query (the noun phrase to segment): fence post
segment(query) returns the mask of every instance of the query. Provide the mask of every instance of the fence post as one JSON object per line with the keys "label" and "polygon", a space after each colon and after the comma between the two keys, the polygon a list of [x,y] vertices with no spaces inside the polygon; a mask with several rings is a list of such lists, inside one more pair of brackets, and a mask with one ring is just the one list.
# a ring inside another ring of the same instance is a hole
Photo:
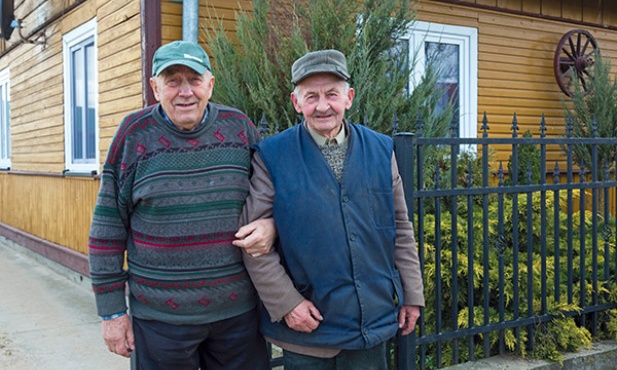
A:
{"label": "fence post", "polygon": [[[414,134],[406,132],[393,134],[395,155],[404,190],[406,203],[408,208],[408,218],[413,221],[414,207],[413,195],[414,189],[414,168],[413,166],[414,162],[413,147]],[[412,333],[406,336],[397,336],[397,343],[398,353],[396,366],[398,370],[410,370],[415,369],[417,360],[416,355],[416,332],[415,329]]]}
{"label": "fence post", "polygon": [[393,137],[394,141],[394,150],[400,176],[402,180],[406,203],[407,203],[409,220],[413,220],[414,202],[413,198],[414,186],[414,165],[413,140],[415,136],[413,133],[405,132],[395,133]]}

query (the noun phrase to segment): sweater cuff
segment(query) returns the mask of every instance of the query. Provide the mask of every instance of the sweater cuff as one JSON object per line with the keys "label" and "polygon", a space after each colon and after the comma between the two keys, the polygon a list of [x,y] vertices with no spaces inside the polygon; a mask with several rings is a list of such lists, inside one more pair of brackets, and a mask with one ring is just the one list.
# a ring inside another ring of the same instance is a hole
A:
{"label": "sweater cuff", "polygon": [[122,312],[110,315],[102,316],[100,316],[101,320],[105,321],[110,320],[123,316],[128,312],[125,311],[123,312]]}
{"label": "sweater cuff", "polygon": [[275,309],[274,307],[270,308],[266,306],[266,308],[270,316],[272,322],[277,322],[283,320],[284,316],[293,310],[297,306],[305,299],[298,291],[294,289],[286,293],[279,301]]}

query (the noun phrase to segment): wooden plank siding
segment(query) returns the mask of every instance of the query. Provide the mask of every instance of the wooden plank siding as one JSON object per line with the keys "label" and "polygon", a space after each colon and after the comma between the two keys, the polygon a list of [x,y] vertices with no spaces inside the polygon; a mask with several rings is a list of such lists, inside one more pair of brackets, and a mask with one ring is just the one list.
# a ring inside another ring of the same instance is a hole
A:
{"label": "wooden plank siding", "polygon": [[[98,86],[100,141],[100,159],[104,160],[112,137],[122,117],[142,107],[140,8],[140,0],[87,0],[45,28],[47,39],[46,45],[20,44],[0,59],[0,68],[10,67],[11,81],[11,173],[0,172],[0,222],[35,236],[87,255],[87,237],[99,184],[96,178],[60,177],[64,169],[64,113],[62,36],[84,23],[96,17],[97,21]],[[15,16],[24,19],[24,34],[64,9],[76,1],[54,0],[16,0]],[[10,42],[18,42],[19,36],[14,32]],[[40,173],[44,176],[23,175],[23,173]]]}
{"label": "wooden plank siding", "polygon": [[[218,0],[207,0],[205,1],[200,1],[199,12],[199,25],[200,29],[198,35],[199,41],[207,50],[206,37],[208,32],[219,28],[219,21],[232,40],[235,38],[236,30],[236,13],[240,11],[252,11],[252,4],[251,0],[240,0],[236,1]],[[182,4],[168,0],[163,0],[161,7],[161,19],[162,45],[172,41],[182,39]]]}
{"label": "wooden plank siding", "polygon": [[615,11],[615,2],[611,0],[504,0],[434,0],[432,1],[462,5],[467,5],[476,6],[488,9],[520,12],[540,17],[558,18],[567,21],[582,22],[599,25],[603,25],[617,27],[617,14]]}
{"label": "wooden plank siding", "polygon": [[69,179],[61,177],[14,175],[0,172],[0,222],[11,226],[38,237],[66,247],[79,253],[87,254],[87,235],[91,221],[94,204],[100,183],[91,178],[73,178]]}
{"label": "wooden plank siding", "polygon": [[[427,0],[421,0],[416,3],[417,18],[423,21],[478,28],[478,122],[479,134],[484,111],[488,116],[491,137],[511,137],[512,118],[515,111],[520,128],[519,135],[529,128],[534,136],[539,136],[539,123],[544,112],[548,128],[545,134],[550,137],[561,135],[565,132],[564,113],[562,100],[566,99],[556,83],[553,72],[553,60],[556,47],[560,39],[566,32],[579,27],[568,23],[542,19],[484,9]],[[603,55],[617,61],[617,31],[607,30],[601,27],[587,28],[597,40]],[[496,153],[496,160],[507,162],[511,151],[505,147]],[[561,150],[556,147],[550,149],[548,160],[553,161],[562,159]],[[484,5],[496,6],[496,0],[484,1]]]}

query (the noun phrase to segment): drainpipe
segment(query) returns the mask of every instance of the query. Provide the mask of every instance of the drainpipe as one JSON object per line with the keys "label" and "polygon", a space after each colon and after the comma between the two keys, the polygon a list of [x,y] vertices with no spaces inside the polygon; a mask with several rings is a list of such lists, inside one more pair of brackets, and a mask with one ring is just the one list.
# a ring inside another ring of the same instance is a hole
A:
{"label": "drainpipe", "polygon": [[182,40],[187,41],[198,42],[198,28],[199,16],[199,0],[183,0],[182,13]]}

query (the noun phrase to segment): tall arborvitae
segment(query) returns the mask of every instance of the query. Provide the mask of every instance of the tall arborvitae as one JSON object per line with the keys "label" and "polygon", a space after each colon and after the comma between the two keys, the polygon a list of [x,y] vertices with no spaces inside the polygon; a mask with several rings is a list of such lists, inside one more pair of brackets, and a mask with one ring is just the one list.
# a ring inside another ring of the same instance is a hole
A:
{"label": "tall arborvitae", "polygon": [[[598,137],[617,137],[617,79],[611,80],[611,64],[609,60],[604,58],[598,53],[595,58],[592,68],[588,71],[589,75],[586,92],[582,87],[578,79],[574,79],[574,91],[570,102],[564,102],[566,117],[566,124],[570,121],[572,125],[572,137],[591,138],[594,134],[594,123]],[[614,145],[598,145],[598,160],[596,165],[600,166],[599,170],[600,178],[604,178],[604,166],[607,162],[612,169],[617,154]],[[573,149],[574,159],[578,165],[583,164],[588,170],[592,166],[592,145],[575,145]]]}
{"label": "tall arborvitae", "polygon": [[451,108],[438,112],[434,109],[444,92],[435,88],[439,70],[428,67],[425,79],[408,94],[409,77],[414,65],[414,59],[400,41],[409,31],[414,19],[409,0],[290,0],[254,0],[251,12],[237,12],[237,34],[232,41],[221,27],[206,34],[207,44],[215,65],[216,84],[213,100],[240,108],[259,124],[264,114],[272,134],[275,129],[282,130],[300,121],[288,96],[292,90],[290,71],[292,62],[310,50],[337,48],[347,55],[349,71],[352,77],[350,83],[356,92],[354,104],[346,116],[353,122],[365,124],[378,131],[390,134],[396,117],[400,131],[413,131],[418,115],[422,115],[424,136],[442,136],[446,134],[452,113]]}

